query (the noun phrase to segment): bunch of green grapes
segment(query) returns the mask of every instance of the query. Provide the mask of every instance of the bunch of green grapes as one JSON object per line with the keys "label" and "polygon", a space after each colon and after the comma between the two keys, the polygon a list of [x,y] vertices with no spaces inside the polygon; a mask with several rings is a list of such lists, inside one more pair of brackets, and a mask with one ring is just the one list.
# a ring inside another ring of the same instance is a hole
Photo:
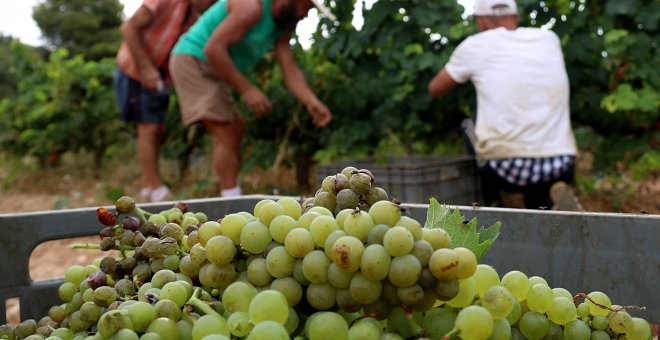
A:
{"label": "bunch of green grapes", "polygon": [[[562,288],[551,288],[543,278],[512,270],[501,277],[492,266],[477,263],[476,256],[468,249],[453,244],[449,234],[441,228],[425,228],[417,221],[403,214],[400,205],[385,198],[367,201],[373,178],[368,171],[348,168],[326,181],[312,203],[302,203],[290,197],[260,200],[250,212],[231,213],[216,221],[199,212],[188,212],[185,203],[154,214],[138,209],[131,198],[123,197],[116,204],[117,212],[99,211],[99,219],[106,226],[101,232],[100,249],[118,251],[118,256],[108,256],[90,265],[69,267],[57,292],[63,304],[52,307],[45,318],[0,326],[0,339],[195,339],[400,339],[424,337],[432,339],[542,339],[546,338],[591,339],[620,338],[646,340],[650,335],[649,323],[612,304],[604,293],[592,292],[586,296],[587,300],[576,307],[571,293]],[[355,193],[358,199],[338,209],[338,194],[346,189]],[[328,196],[335,206],[319,204]]]}
{"label": "bunch of green grapes", "polygon": [[388,195],[386,191],[378,186],[374,186],[375,178],[371,171],[364,169],[360,169],[350,166],[345,168],[339,173],[325,177],[319,189],[314,196],[304,201],[303,206],[305,211],[314,206],[319,206],[327,209],[336,214],[343,209],[353,209],[358,208],[366,210],[377,201],[388,200]]}

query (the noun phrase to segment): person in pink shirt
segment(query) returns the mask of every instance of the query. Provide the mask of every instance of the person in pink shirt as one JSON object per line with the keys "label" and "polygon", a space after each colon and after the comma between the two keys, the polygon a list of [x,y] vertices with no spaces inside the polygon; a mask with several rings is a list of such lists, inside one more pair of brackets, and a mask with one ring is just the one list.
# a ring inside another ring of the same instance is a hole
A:
{"label": "person in pink shirt", "polygon": [[142,172],[140,182],[140,197],[143,202],[156,202],[166,200],[172,196],[169,188],[165,185],[160,175],[158,163],[161,145],[165,135],[165,117],[169,103],[171,83],[168,67],[170,52],[176,42],[208,7],[213,4],[215,0],[145,0],[134,15],[121,26],[120,31],[123,41],[116,57],[117,67],[114,77],[114,85],[122,121],[135,122],[137,133],[137,153]]}

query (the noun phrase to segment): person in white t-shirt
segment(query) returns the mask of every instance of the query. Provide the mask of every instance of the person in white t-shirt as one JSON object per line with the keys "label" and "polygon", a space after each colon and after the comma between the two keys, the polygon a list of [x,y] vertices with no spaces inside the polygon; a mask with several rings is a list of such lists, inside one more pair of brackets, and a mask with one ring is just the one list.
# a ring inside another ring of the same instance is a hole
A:
{"label": "person in white t-shirt", "polygon": [[[561,188],[569,190],[574,177],[574,162],[577,149],[571,126],[569,107],[569,83],[559,39],[553,31],[536,28],[518,28],[519,17],[515,0],[476,0],[474,16],[480,32],[466,39],[456,47],[449,61],[430,83],[428,88],[431,96],[435,97],[447,95],[456,85],[470,81],[474,84],[477,94],[477,119],[464,122],[463,127],[474,151],[480,171],[484,201],[487,206],[501,206],[501,191],[523,193],[526,207],[532,209],[557,207],[564,202],[553,202],[551,187],[557,182],[561,183]],[[577,210],[574,202],[561,210]]]}

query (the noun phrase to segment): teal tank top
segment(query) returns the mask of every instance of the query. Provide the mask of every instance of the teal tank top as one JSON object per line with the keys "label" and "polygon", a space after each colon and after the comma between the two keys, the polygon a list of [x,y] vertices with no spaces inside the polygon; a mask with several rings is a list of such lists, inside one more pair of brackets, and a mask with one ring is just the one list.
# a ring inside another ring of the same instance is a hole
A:
{"label": "teal tank top", "polygon": [[[260,20],[257,25],[251,28],[239,42],[230,47],[229,52],[232,59],[235,64],[240,71],[245,71],[257,63],[272,47],[277,39],[281,37],[284,32],[275,23],[272,17],[271,4],[271,0],[262,0],[263,13]],[[195,57],[206,61],[207,59],[203,51],[205,45],[216,28],[228,14],[227,7],[228,0],[219,0],[202,14],[195,24],[184,34],[182,35],[172,51],[173,54],[182,54],[191,55]]]}

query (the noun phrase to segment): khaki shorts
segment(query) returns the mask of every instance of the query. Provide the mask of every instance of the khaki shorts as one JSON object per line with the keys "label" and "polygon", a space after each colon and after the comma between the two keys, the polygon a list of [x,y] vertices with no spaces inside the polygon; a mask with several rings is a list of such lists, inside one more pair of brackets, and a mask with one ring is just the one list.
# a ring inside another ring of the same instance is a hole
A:
{"label": "khaki shorts", "polygon": [[187,126],[205,120],[210,120],[222,122],[231,122],[239,117],[239,110],[236,102],[233,97],[232,88],[225,82],[217,77],[207,62],[189,55],[172,55],[169,66],[181,110],[183,124]]}

